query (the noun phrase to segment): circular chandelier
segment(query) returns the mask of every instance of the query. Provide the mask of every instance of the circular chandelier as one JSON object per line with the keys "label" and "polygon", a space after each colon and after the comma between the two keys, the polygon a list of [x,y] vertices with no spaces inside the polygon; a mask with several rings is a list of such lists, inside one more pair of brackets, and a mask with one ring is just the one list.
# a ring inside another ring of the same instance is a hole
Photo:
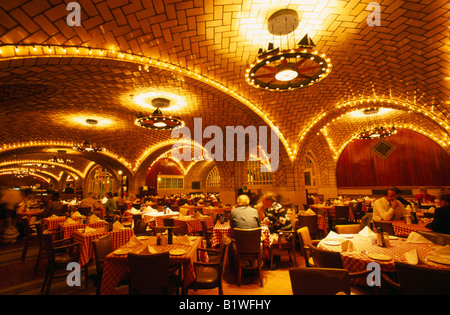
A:
{"label": "circular chandelier", "polygon": [[[324,79],[331,72],[332,66],[330,58],[325,54],[314,49],[314,43],[306,34],[298,44],[296,48],[280,50],[280,48],[274,48],[273,43],[269,43],[267,50],[259,49],[257,59],[246,68],[245,79],[247,83],[256,88],[272,91],[283,91],[297,89],[310,86]],[[290,9],[284,9],[274,13],[268,20],[269,32],[275,35],[286,35],[293,32],[297,28],[299,23],[297,12]]]}
{"label": "circular chandelier", "polygon": [[[89,143],[89,141],[85,140],[84,142],[78,145],[74,146],[74,149],[81,152],[99,152],[103,150],[102,146],[101,146],[94,144]],[[98,121],[94,119],[87,119],[85,123],[91,126],[94,126],[98,124]]]}
{"label": "circular chandelier", "polygon": [[361,132],[355,137],[358,139],[373,139],[386,137],[397,133],[395,126],[390,127],[388,126],[376,126],[372,128]]}
{"label": "circular chandelier", "polygon": [[[358,139],[373,139],[386,137],[397,133],[397,132],[394,125],[390,126],[385,126],[377,124],[375,124],[375,119],[373,123],[372,121],[371,123],[369,119],[368,127],[366,128],[355,137]],[[379,109],[377,108],[369,108],[364,110],[363,111],[364,115],[369,116],[373,115],[377,115],[379,113]]]}
{"label": "circular chandelier", "polygon": [[152,106],[157,108],[156,109],[151,116],[145,116],[140,113],[135,120],[135,124],[141,127],[149,129],[160,130],[164,130],[173,129],[177,127],[184,126],[184,122],[180,118],[173,116],[167,116],[163,114],[160,108],[165,108],[170,106],[170,100],[163,98],[156,98],[152,100]]}

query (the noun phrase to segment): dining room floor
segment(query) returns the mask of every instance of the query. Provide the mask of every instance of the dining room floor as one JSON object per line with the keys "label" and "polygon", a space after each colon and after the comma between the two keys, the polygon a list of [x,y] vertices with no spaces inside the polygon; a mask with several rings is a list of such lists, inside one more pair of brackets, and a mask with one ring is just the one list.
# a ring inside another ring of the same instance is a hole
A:
{"label": "dining room floor", "polygon": [[[45,274],[46,266],[46,260],[43,258],[35,276],[34,272],[34,267],[37,255],[37,247],[33,246],[29,248],[25,261],[21,260],[24,241],[20,240],[15,243],[7,245],[0,245],[0,295],[39,295]],[[292,266],[287,257],[283,257],[276,270],[270,270],[266,264],[263,269],[263,287],[260,286],[257,273],[251,270],[243,273],[241,286],[238,286],[237,275],[228,268],[223,277],[223,291],[224,295],[292,295],[291,285],[289,275],[289,270]],[[82,287],[69,287],[66,283],[65,278],[59,279],[55,279],[52,285],[50,294],[55,295],[95,295],[96,291],[95,282],[95,264],[90,261],[89,270],[88,289],[85,288],[84,277],[82,277]],[[189,289],[188,295],[218,295],[218,289],[190,291]],[[373,294],[370,290],[358,287],[352,287],[352,294],[359,295]],[[298,251],[296,258],[297,264],[300,268],[305,266],[304,260]],[[128,294],[128,290],[127,286],[121,286],[116,289],[119,294]]]}

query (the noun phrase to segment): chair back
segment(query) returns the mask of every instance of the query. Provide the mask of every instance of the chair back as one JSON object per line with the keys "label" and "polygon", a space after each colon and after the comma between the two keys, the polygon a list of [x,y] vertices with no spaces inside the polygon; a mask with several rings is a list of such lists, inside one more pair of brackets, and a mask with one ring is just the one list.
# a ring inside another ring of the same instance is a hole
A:
{"label": "chair back", "polygon": [[344,292],[345,294],[350,295],[350,280],[348,271],[344,269],[326,268],[293,268],[289,269],[289,273],[293,295],[335,295],[340,292]]}
{"label": "chair back", "polygon": [[361,231],[363,228],[367,226],[367,227],[371,228],[373,213],[367,213],[361,218],[360,227]]}
{"label": "chair back", "polygon": [[319,230],[318,225],[318,218],[317,214],[315,215],[298,215],[297,218],[297,225],[299,228],[306,227],[308,228],[308,231],[310,235],[316,235]]}
{"label": "chair back", "polygon": [[308,204],[303,204],[303,209],[306,211],[310,208]]}
{"label": "chair back", "polygon": [[184,216],[188,215],[189,212],[189,208],[185,207],[180,207],[179,210],[180,214],[183,214]]}
{"label": "chair back", "polygon": [[429,231],[424,231],[418,230],[417,232],[435,244],[443,246],[450,245],[450,235],[440,233]]}
{"label": "chair back", "polygon": [[134,234],[136,235],[140,235],[145,234],[147,229],[148,223],[141,219],[140,219],[138,220],[137,220],[135,225],[134,226]]}
{"label": "chair back", "polygon": [[212,219],[214,225],[215,225],[219,217],[218,218],[218,213],[215,211],[211,211],[210,210],[209,215]]}
{"label": "chair back", "polygon": [[225,219],[226,218],[229,222],[231,218],[231,209],[223,209]]}
{"label": "chair back", "polygon": [[26,216],[22,218],[23,228],[24,236],[27,237],[32,234],[31,228],[30,226],[28,216],[27,218]]}
{"label": "chair back", "polygon": [[171,227],[175,226],[175,222],[173,218],[163,218],[163,225],[167,227]]}
{"label": "chair back", "polygon": [[309,246],[311,244],[311,240],[312,240],[309,232],[309,228],[305,226],[306,227],[299,228],[297,231],[302,248],[305,246]]}
{"label": "chair back", "polygon": [[313,259],[315,267],[316,266],[322,268],[331,268],[344,269],[343,262],[341,256],[339,252],[334,252],[326,250],[323,250],[318,248],[313,245],[309,245],[309,247],[311,251],[311,255]]}
{"label": "chair back", "polygon": [[169,252],[163,252],[165,253],[149,254],[140,254],[128,253],[128,266],[130,270],[130,282],[129,291],[130,295],[159,295],[168,293],[169,283]]}
{"label": "chair back", "polygon": [[376,228],[380,227],[382,230],[390,235],[395,236],[395,232],[392,223],[387,221],[378,221],[372,220],[373,223],[375,228]]}
{"label": "chair back", "polygon": [[133,203],[132,206],[132,208],[139,210],[140,210],[141,206],[141,204],[139,203]]}
{"label": "chair back", "polygon": [[112,252],[113,250],[111,235],[112,234],[108,234],[103,236],[98,239],[93,240],[92,244],[93,244],[94,255],[95,259],[97,273],[101,272],[103,268],[103,264],[105,256]]}
{"label": "chair back", "polygon": [[206,220],[201,220],[202,232],[204,240],[205,238],[207,248],[211,248],[211,239],[209,234],[208,233],[208,229]]}
{"label": "chair back", "polygon": [[78,207],[78,212],[82,215],[87,216],[91,214],[92,210],[92,208],[90,207],[80,207],[79,209]]}
{"label": "chair back", "polygon": [[251,229],[243,229],[233,228],[233,238],[236,244],[236,251],[240,254],[250,254],[259,253],[261,250],[261,227]]}
{"label": "chair back", "polygon": [[337,225],[335,226],[337,234],[356,234],[360,232],[360,224],[348,224],[346,225]]}
{"label": "chair back", "polygon": [[350,206],[335,206],[335,216],[336,220],[343,219],[348,219],[349,217]]}
{"label": "chair back", "polygon": [[438,269],[417,265],[413,265],[406,263],[395,261],[395,267],[398,277],[400,283],[401,293],[405,295],[448,295],[450,292],[450,270],[446,269]]}

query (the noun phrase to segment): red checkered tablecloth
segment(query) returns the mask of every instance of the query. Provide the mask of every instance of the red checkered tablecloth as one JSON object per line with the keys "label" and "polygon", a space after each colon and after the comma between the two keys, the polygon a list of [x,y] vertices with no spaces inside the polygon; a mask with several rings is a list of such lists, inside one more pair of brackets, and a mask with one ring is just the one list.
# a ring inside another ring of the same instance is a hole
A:
{"label": "red checkered tablecloth", "polygon": [[[440,246],[432,244],[419,244],[406,242],[406,240],[402,238],[398,238],[397,240],[390,240],[390,244],[389,247],[381,247],[371,243],[371,238],[370,238],[355,234],[353,238],[349,239],[354,245],[354,252],[341,252],[341,245],[327,245],[323,239],[319,244],[317,248],[333,251],[340,251],[344,266],[350,273],[360,271],[366,270],[368,264],[372,262],[376,262],[380,264],[381,270],[387,272],[395,272],[395,266],[394,261],[399,261],[406,262],[404,254],[414,249],[416,249],[420,257],[425,257],[436,248]],[[391,257],[392,259],[388,261],[374,260],[367,255],[376,253],[384,254]],[[426,263],[432,268],[441,268],[450,269],[450,266],[438,264],[431,262]],[[366,285],[366,278],[360,278],[358,279],[352,279],[352,284]]]}
{"label": "red checkered tablecloth", "polygon": [[80,249],[80,260],[79,262],[81,266],[83,266],[90,261],[88,260],[94,259],[94,252],[92,242],[96,239],[98,239],[104,235],[111,234],[112,246],[114,250],[126,244],[129,240],[134,234],[133,229],[126,229],[108,232],[100,229],[96,232],[88,233],[81,233],[76,231],[72,233],[73,241],[81,244]]}
{"label": "red checkered tablecloth", "polygon": [[[213,229],[213,233],[211,241],[211,245],[213,248],[219,245],[223,235],[231,238],[232,234],[232,229],[230,225],[229,221],[222,223],[219,222],[221,221],[217,221],[217,222]],[[261,228],[262,236],[264,239],[264,246],[266,247],[270,247],[270,246],[273,242],[268,226],[262,224]]]}
{"label": "red checkered tablecloth", "polygon": [[77,231],[79,229],[83,229],[87,226],[96,229],[100,228],[104,228],[105,226],[106,221],[100,221],[96,222],[87,224],[71,224],[65,225],[61,223],[60,225],[59,223],[59,230],[64,231],[64,235],[63,238],[68,238],[72,237],[73,232]]}
{"label": "red checkered tablecloth", "polygon": [[[57,229],[59,225],[60,224],[65,222],[67,218],[65,216],[61,216],[59,217],[51,217],[45,218],[44,217],[43,222],[47,227],[47,229],[51,230],[53,229]],[[79,222],[81,218],[74,218],[73,220],[77,222]]]}
{"label": "red checkered tablecloth", "polygon": [[[214,226],[212,218],[208,216],[205,216],[201,218],[196,219],[190,216],[187,216],[182,219],[175,219],[174,222],[175,226],[177,226],[184,227],[186,224],[188,234],[191,235],[196,232],[201,232],[202,228],[201,221],[205,220],[208,228],[212,228]],[[163,218],[157,216],[156,221],[156,226],[164,226],[163,222]]]}
{"label": "red checkered tablecloth", "polygon": [[393,220],[395,221],[390,221],[392,224],[394,229],[395,235],[400,236],[406,236],[410,234],[412,232],[416,232],[420,230],[425,231],[432,231],[424,226],[426,225],[422,223],[416,224],[408,224],[406,223],[402,220]]}
{"label": "red checkered tablecloth", "polygon": [[[156,237],[149,237],[148,239],[143,241],[144,244],[137,247],[133,248],[133,252],[139,252],[146,246],[150,245],[158,252],[166,252],[175,249],[183,249],[187,250],[186,254],[179,256],[170,256],[170,263],[183,263],[183,284],[185,288],[195,280],[195,270],[193,264],[197,257],[197,248],[202,246],[202,238],[200,237],[193,238],[193,245],[189,246],[180,244],[164,245],[156,246]],[[127,255],[118,255],[111,253],[105,257],[101,287],[101,295],[108,295],[115,294],[115,288],[120,281],[128,274],[129,270],[127,263]]]}

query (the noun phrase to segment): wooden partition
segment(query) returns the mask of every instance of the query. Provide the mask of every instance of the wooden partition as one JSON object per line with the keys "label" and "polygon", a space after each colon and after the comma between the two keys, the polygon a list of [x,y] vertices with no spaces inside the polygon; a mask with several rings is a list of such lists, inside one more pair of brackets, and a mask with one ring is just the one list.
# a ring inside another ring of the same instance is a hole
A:
{"label": "wooden partition", "polygon": [[381,139],[365,140],[355,140],[350,143],[342,153],[337,164],[336,174],[338,187],[346,187],[403,186],[448,186],[450,175],[450,155],[440,146],[430,139],[418,133],[408,130],[398,130],[397,134],[382,139],[396,146],[394,150],[385,160],[371,151],[372,147]]}

